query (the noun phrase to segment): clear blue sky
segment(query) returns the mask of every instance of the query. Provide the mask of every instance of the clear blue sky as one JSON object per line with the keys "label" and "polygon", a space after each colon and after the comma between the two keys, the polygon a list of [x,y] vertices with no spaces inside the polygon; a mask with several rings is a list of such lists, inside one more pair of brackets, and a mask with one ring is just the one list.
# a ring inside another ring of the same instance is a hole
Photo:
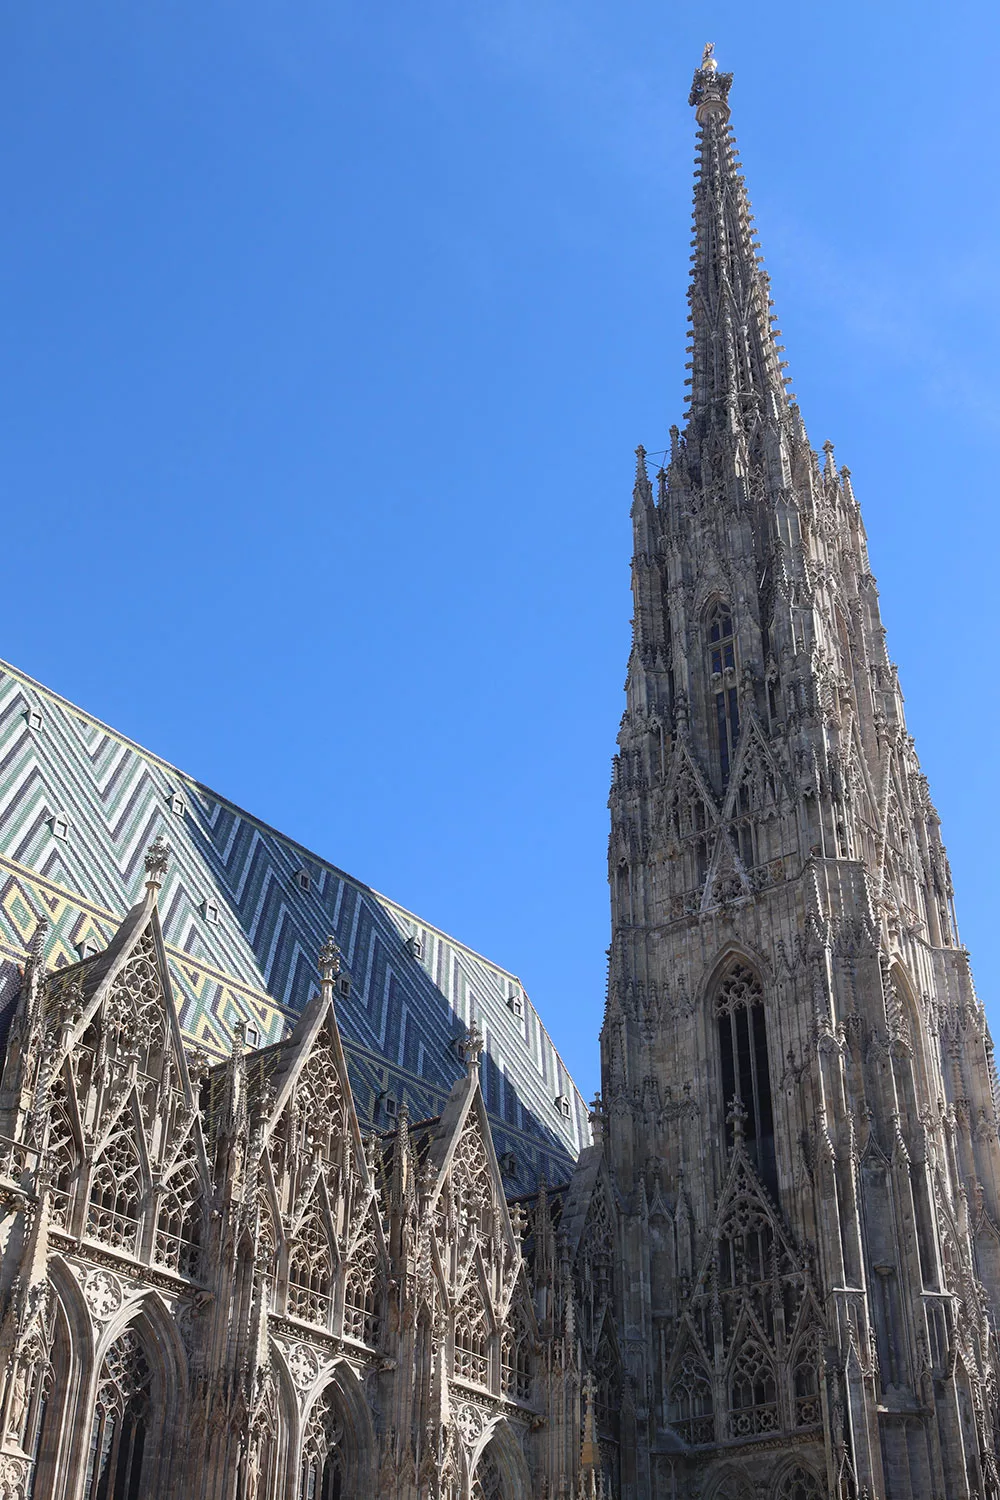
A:
{"label": "clear blue sky", "polygon": [[521,975],[582,1087],[595,1088],[607,934],[606,795],[628,645],[629,502],[636,442],[660,450],[681,410],[693,133],[686,91],[706,39],[735,75],[733,114],[797,391],[814,445],[833,437],[864,508],[889,637],[955,869],[960,923],[996,1024],[998,865],[995,854],[997,443],[1000,419],[996,77],[1000,23],[995,5],[664,4],[662,0],[385,0],[377,5],[337,0],[34,0],[0,10],[0,452],[6,597],[0,653],[173,762]]}

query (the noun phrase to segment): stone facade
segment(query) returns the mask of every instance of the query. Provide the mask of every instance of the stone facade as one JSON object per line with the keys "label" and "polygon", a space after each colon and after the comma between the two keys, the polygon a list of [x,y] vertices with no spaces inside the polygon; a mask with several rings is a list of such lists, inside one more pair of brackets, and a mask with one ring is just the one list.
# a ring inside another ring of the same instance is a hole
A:
{"label": "stone facade", "polygon": [[[0,1497],[39,1500],[338,1500],[366,1496],[491,1500],[561,1493],[561,1480],[579,1469],[590,1328],[601,1329],[611,1291],[611,1200],[595,1192],[600,1152],[587,1148],[571,1183],[507,1202],[480,1085],[481,1036],[468,1032],[465,1069],[439,1117],[412,1122],[404,1105],[392,1131],[361,1132],[335,1013],[340,953],[331,941],[319,954],[320,988],[285,1041],[254,1051],[238,1045],[221,1065],[183,1043],[157,906],[169,852],[158,842],[147,855],[146,891],[104,951],[50,973],[44,964],[46,927],[40,926],[10,1031],[0,1091],[0,1290],[4,1309],[0,1333]],[[581,1340],[575,1309],[582,1297],[589,1321]],[[612,1399],[606,1383],[591,1396],[592,1409]]]}
{"label": "stone facade", "polygon": [[785,1500],[954,1500],[998,1495],[996,1315],[1000,1309],[1000,1162],[992,1044],[953,919],[951,879],[934,809],[906,725],[849,472],[811,451],[798,408],[787,392],[771,304],[730,128],[729,85],[708,49],[691,91],[699,126],[690,304],[690,410],[653,488],[641,448],[634,491],[634,636],[611,800],[612,955],[602,1054],[608,1164],[621,1219],[615,1332],[632,1402],[623,1401],[622,1495]]}
{"label": "stone facade", "polygon": [[[4,765],[30,764],[0,784],[8,841],[2,910],[22,934],[4,948],[12,997],[0,1089],[0,1500],[834,1500],[999,1500],[996,1319],[1000,1298],[1000,1159],[992,1046],[955,925],[948,860],[903,715],[849,473],[813,453],[786,381],[729,122],[730,80],[707,50],[691,91],[700,129],[691,305],[691,409],[653,488],[640,447],[633,500],[635,629],[611,800],[612,943],[599,1099],[588,1146],[571,1080],[535,1024],[518,983],[219,800],[68,710],[44,754],[24,742],[47,726],[30,699]],[[118,924],[108,911],[167,802],[181,838],[175,855],[158,836],[145,855],[145,893]],[[336,942],[316,938],[325,915],[365,959],[353,986]],[[33,899],[52,915],[25,934]],[[487,1036],[470,1026],[473,985]],[[448,1068],[451,1092],[428,1110]]]}

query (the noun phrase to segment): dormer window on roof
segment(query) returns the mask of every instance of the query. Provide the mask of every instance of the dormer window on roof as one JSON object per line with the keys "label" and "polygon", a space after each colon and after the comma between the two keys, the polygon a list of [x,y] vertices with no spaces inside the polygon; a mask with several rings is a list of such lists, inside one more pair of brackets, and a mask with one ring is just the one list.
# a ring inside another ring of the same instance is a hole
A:
{"label": "dormer window on roof", "polygon": [[205,921],[212,925],[218,925],[220,921],[220,907],[218,902],[212,897],[206,897],[202,905],[202,910]]}
{"label": "dormer window on roof", "polygon": [[312,881],[312,877],[310,871],[303,867],[296,872],[295,879],[300,889],[306,892],[311,891]]}
{"label": "dormer window on roof", "polygon": [[43,717],[40,710],[36,708],[30,708],[26,710],[25,718],[29,728],[34,731],[38,731],[42,729],[43,725]]}
{"label": "dormer window on roof", "polygon": [[524,1012],[524,1006],[523,997],[520,992],[514,992],[507,998],[507,1006],[516,1018],[523,1018]]}
{"label": "dormer window on roof", "polygon": [[352,986],[351,976],[345,973],[340,973],[338,980],[338,990],[341,997],[346,999],[350,997]]}
{"label": "dormer window on roof", "polygon": [[169,802],[170,811],[175,816],[179,818],[184,818],[187,810],[186,803],[183,797],[180,793],[175,791],[170,795]]}
{"label": "dormer window on roof", "polygon": [[416,934],[412,934],[405,939],[404,948],[409,955],[418,959],[422,957],[423,946],[420,938]]}
{"label": "dormer window on roof", "polygon": [[52,833],[55,838],[62,840],[68,839],[70,825],[67,813],[57,813],[50,819]]}
{"label": "dormer window on roof", "polygon": [[561,1094],[555,1097],[555,1104],[563,1118],[569,1119],[571,1116],[571,1103],[569,1095]]}

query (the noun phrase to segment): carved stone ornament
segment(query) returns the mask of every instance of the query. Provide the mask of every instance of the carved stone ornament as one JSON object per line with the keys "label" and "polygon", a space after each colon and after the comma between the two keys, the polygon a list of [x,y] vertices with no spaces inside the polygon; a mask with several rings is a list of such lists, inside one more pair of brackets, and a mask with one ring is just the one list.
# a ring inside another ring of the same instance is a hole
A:
{"label": "carved stone ornament", "polygon": [[294,1344],[287,1349],[286,1356],[289,1371],[296,1386],[301,1389],[307,1389],[316,1379],[319,1373],[320,1365],[319,1357],[308,1344]]}
{"label": "carved stone ornament", "polygon": [[459,1409],[456,1419],[456,1425],[467,1448],[471,1449],[475,1446],[482,1434],[485,1426],[485,1418],[483,1412],[477,1407],[471,1404],[465,1404]]}
{"label": "carved stone ornament", "polygon": [[0,1455],[0,1500],[6,1500],[6,1497],[19,1497],[24,1494],[28,1476],[28,1460],[10,1455]]}
{"label": "carved stone ornament", "polygon": [[84,1284],[84,1297],[95,1319],[104,1323],[119,1310],[123,1300],[123,1293],[117,1278],[106,1270],[97,1270],[89,1273]]}

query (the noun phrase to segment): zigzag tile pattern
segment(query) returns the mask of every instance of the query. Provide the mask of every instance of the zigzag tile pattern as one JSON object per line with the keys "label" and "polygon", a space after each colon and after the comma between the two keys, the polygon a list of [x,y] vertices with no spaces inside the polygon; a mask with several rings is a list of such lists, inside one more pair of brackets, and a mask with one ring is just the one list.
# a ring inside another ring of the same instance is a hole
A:
{"label": "zigzag tile pattern", "polygon": [[586,1106],[516,978],[99,722],[9,665],[0,662],[0,1006],[16,993],[19,966],[40,915],[50,920],[48,958],[54,967],[76,961],[88,944],[102,948],[141,890],[144,850],[162,832],[174,850],[159,904],[184,1028],[191,1040],[215,1055],[228,1055],[236,1022],[253,1025],[262,1044],[279,1038],[316,988],[316,956],[328,932],[336,932],[350,984],[338,1003],[360,1115],[376,1128],[388,1124],[392,1105],[405,1099],[415,1119],[437,1113],[462,1066],[455,1043],[473,1018],[486,1036],[482,1085],[494,1124],[498,1153],[512,1153],[512,1192],[538,1180],[562,1181],[589,1134]]}

